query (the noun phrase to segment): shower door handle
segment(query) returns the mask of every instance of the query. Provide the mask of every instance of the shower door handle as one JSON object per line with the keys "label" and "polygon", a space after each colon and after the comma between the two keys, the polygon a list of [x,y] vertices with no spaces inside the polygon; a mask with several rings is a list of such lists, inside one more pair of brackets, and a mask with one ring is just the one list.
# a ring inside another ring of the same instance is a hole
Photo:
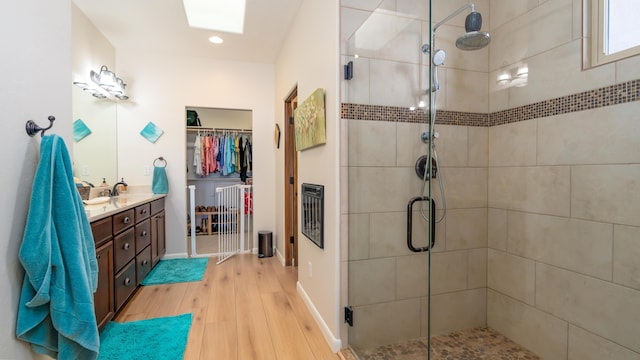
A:
{"label": "shower door handle", "polygon": [[[409,249],[413,252],[423,252],[427,251],[434,246],[435,242],[435,201],[425,196],[421,196],[419,197],[415,197],[410,200],[407,207],[407,245]],[[412,241],[412,229],[413,205],[419,201],[430,201],[431,205],[430,217],[429,224],[431,236],[430,246],[420,247],[417,248],[413,246]]]}

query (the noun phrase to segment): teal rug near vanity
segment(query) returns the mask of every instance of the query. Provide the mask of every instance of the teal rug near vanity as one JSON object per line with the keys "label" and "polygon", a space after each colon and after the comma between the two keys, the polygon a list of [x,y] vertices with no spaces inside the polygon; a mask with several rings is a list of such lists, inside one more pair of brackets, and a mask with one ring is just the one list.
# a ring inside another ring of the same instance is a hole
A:
{"label": "teal rug near vanity", "polygon": [[161,260],[141,283],[143,285],[152,285],[167,284],[183,282],[192,282],[202,280],[208,262],[208,258],[190,258],[186,259],[181,259]]}
{"label": "teal rug near vanity", "polygon": [[140,359],[169,360],[182,359],[183,357],[192,320],[192,313],[170,317],[156,318],[145,320],[122,323],[111,322],[107,324],[101,333],[100,338],[101,343],[98,360],[128,360]]}

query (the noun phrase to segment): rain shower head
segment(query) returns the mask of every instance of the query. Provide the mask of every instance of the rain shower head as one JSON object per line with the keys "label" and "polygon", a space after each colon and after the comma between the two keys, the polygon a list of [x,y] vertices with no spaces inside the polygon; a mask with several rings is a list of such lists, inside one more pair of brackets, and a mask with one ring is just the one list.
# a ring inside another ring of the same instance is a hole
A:
{"label": "rain shower head", "polygon": [[[480,31],[482,24],[482,17],[480,13],[475,11],[475,5],[472,3],[467,3],[439,22],[433,27],[433,35],[438,28],[465,10],[470,8],[470,12],[465,19],[465,33],[456,40],[456,46],[462,50],[477,50],[485,47],[491,42],[491,37],[489,33]],[[422,49],[424,53],[429,52],[430,44],[425,44]]]}
{"label": "rain shower head", "polygon": [[456,47],[462,50],[477,50],[486,47],[490,42],[491,38],[489,33],[480,31],[482,24],[482,18],[481,14],[473,10],[468,14],[465,20],[465,29],[466,33],[459,37],[456,41]]}
{"label": "rain shower head", "polygon": [[459,37],[456,41],[456,47],[462,50],[477,50],[481,49],[485,47],[489,44],[491,39],[490,34],[486,32],[476,31],[471,31],[473,32],[468,32]]}

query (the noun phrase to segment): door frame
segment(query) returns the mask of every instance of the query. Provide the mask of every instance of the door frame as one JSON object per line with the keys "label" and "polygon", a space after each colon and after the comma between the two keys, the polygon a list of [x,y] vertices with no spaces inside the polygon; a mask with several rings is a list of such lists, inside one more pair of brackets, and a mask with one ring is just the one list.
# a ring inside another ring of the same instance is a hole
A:
{"label": "door frame", "polygon": [[284,199],[285,237],[284,241],[285,245],[285,266],[298,266],[298,225],[297,206],[298,202],[297,195],[297,152],[295,146],[295,131],[293,121],[294,115],[294,111],[297,106],[297,84],[285,99],[284,106],[284,184]]}

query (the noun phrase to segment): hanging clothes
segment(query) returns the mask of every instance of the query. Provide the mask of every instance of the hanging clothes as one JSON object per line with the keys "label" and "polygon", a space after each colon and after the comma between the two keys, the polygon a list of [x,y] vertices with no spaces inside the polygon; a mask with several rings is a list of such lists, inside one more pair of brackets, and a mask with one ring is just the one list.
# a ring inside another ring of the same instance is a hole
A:
{"label": "hanging clothes", "polygon": [[239,173],[240,173],[241,169],[241,159],[239,155],[242,142],[241,136],[237,134],[235,134],[234,151],[235,149],[234,156],[234,160],[235,171]]}
{"label": "hanging clothes", "polygon": [[223,166],[222,168],[223,161],[222,156],[223,158],[223,150],[222,150],[224,139],[223,141],[223,137],[219,136],[218,137],[218,153],[216,157],[218,171],[221,173],[223,172]]}
{"label": "hanging clothes", "polygon": [[194,143],[194,159],[193,164],[195,168],[196,175],[202,176],[203,175],[202,168],[202,139],[200,134],[199,132],[196,136]]}
{"label": "hanging clothes", "polygon": [[220,162],[221,168],[221,174],[225,177],[228,173],[228,169],[226,165],[226,164],[228,160],[227,143],[228,143],[226,135],[223,134],[221,138],[221,144],[220,148],[221,154]]}
{"label": "hanging clothes", "polygon": [[252,145],[249,137],[247,140],[246,146],[247,150],[246,149],[247,157],[247,167],[249,172],[253,171],[252,170]]}
{"label": "hanging clothes", "polygon": [[223,176],[228,176],[237,173],[244,182],[250,175],[252,168],[251,135],[242,135],[235,132],[224,131],[222,132],[212,132],[198,133],[195,138],[194,145],[193,165],[197,176],[206,177],[213,173],[217,173]]}
{"label": "hanging clothes", "polygon": [[217,135],[213,135],[212,138],[213,141],[212,146],[212,168],[211,172],[217,172],[219,168],[218,162],[219,160],[218,155],[219,151],[218,146],[218,139]]}
{"label": "hanging clothes", "polygon": [[228,158],[227,163],[228,171],[229,173],[233,173],[235,169],[234,168],[234,143],[235,143],[233,135],[229,133],[228,135],[227,133],[228,143]]}
{"label": "hanging clothes", "polygon": [[228,135],[230,134],[226,134],[224,138],[224,170],[224,175],[227,175],[232,173],[231,168],[231,136]]}
{"label": "hanging clothes", "polygon": [[202,160],[203,158],[202,165],[202,176],[205,177],[209,175],[210,156],[211,152],[210,153],[211,144],[210,137],[205,135],[202,139],[202,153],[203,155]]}
{"label": "hanging clothes", "polygon": [[246,152],[246,147],[244,146],[242,137],[240,137],[239,144],[240,142],[239,149],[239,157],[238,155],[240,169],[239,174],[240,174],[240,178],[242,182],[245,182],[247,178],[247,171],[245,154]]}

